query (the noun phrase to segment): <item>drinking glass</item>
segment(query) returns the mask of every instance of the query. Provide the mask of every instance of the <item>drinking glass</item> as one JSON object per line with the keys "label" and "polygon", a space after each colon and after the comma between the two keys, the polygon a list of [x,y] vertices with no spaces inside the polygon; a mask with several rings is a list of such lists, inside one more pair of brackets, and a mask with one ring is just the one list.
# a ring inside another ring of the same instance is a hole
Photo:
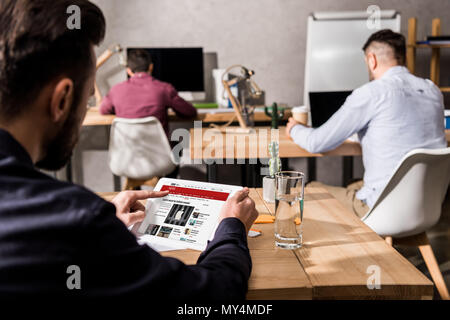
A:
{"label": "drinking glass", "polygon": [[275,243],[277,247],[288,249],[296,249],[302,247],[302,233],[303,211],[304,183],[304,173],[293,171],[283,171],[276,173],[275,178],[276,185],[275,204]]}

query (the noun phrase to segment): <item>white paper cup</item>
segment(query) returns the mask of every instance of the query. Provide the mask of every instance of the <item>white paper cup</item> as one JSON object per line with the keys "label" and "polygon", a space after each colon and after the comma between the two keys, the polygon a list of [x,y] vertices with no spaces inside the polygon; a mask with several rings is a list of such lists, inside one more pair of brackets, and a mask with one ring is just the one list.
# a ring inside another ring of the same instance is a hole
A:
{"label": "white paper cup", "polygon": [[296,107],[292,108],[292,115],[295,121],[296,121],[304,125],[307,125],[308,121],[308,113],[309,111],[307,107],[305,106],[298,106],[300,107]]}

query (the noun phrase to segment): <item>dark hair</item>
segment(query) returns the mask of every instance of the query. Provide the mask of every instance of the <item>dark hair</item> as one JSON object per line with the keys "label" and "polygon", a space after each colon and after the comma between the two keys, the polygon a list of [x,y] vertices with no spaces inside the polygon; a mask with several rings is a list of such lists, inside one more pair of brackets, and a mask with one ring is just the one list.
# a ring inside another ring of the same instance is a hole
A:
{"label": "dark hair", "polygon": [[[92,60],[91,45],[97,45],[103,40],[105,32],[105,19],[101,11],[97,6],[86,0],[1,0],[0,5],[0,116],[9,119],[19,115],[26,109],[28,104],[39,94],[39,90],[45,85],[56,78],[65,75],[74,81],[74,100],[79,99],[86,79],[93,67]],[[70,29],[68,21],[72,14],[68,8],[74,5],[80,9],[80,29]]]}
{"label": "dark hair", "polygon": [[146,72],[149,70],[149,66],[152,64],[152,60],[151,56],[149,52],[143,49],[136,49],[134,50],[130,50],[128,53],[127,59],[127,63],[128,67],[132,70],[133,73],[140,72]]}
{"label": "dark hair", "polygon": [[394,57],[399,65],[405,65],[406,59],[406,51],[405,38],[402,34],[394,32],[389,29],[384,29],[379,31],[372,34],[364,45],[363,48],[364,51],[374,42],[382,43],[388,45],[393,51]]}

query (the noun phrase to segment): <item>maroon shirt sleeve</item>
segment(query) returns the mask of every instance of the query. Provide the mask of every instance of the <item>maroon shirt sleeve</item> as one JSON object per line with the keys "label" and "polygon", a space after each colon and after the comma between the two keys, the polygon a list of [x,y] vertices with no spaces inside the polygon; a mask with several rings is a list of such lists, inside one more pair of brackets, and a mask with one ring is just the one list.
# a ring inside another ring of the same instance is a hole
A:
{"label": "maroon shirt sleeve", "polygon": [[106,114],[115,114],[114,106],[109,92],[102,100],[100,107],[100,113],[105,115]]}
{"label": "maroon shirt sleeve", "polygon": [[191,118],[196,116],[197,115],[197,111],[195,107],[190,103],[186,101],[178,95],[178,93],[173,86],[169,84],[167,88],[169,97],[169,102],[168,106],[171,107],[178,116],[186,118]]}

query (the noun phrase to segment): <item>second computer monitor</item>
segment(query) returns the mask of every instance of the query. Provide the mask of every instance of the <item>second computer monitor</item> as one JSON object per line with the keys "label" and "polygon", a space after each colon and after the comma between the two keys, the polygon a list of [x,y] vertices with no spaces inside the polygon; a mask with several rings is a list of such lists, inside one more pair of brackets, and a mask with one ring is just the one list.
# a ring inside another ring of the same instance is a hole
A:
{"label": "second computer monitor", "polygon": [[128,55],[132,50],[141,49],[148,51],[151,55],[154,66],[153,73],[153,77],[161,81],[167,82],[173,85],[178,92],[204,92],[204,75],[203,52],[203,48],[127,48]]}

